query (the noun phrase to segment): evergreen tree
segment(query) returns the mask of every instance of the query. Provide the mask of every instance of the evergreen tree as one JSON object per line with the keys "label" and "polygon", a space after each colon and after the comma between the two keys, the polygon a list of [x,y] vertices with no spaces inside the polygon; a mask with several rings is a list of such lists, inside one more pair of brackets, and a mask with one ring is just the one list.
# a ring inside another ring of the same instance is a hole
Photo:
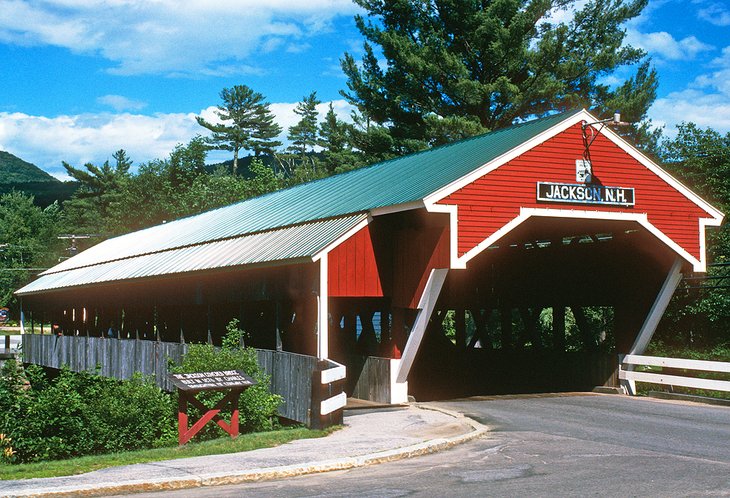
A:
{"label": "evergreen tree", "polygon": [[316,107],[321,103],[316,96],[316,92],[312,92],[301,101],[297,105],[293,112],[301,118],[299,122],[289,128],[288,139],[293,143],[287,148],[291,153],[298,154],[301,161],[305,161],[308,152],[313,151],[313,147],[317,144],[318,132],[318,113]]}
{"label": "evergreen tree", "polygon": [[359,162],[357,154],[352,150],[350,134],[351,136],[352,127],[338,118],[334,110],[333,104],[330,102],[327,114],[319,128],[319,135],[317,143],[323,150],[324,163],[328,173],[344,171],[354,168]]}
{"label": "evergreen tree", "polygon": [[228,150],[233,152],[233,175],[237,175],[238,167],[238,158],[240,150],[252,150],[257,156],[262,153],[273,153],[273,149],[282,144],[276,138],[281,132],[281,127],[274,122],[274,117],[269,108],[270,105],[262,94],[254,91],[246,85],[237,85],[230,89],[224,88],[220,94],[222,104],[218,106],[216,113],[221,122],[220,124],[211,123],[199,116],[196,119],[199,124],[213,132],[207,142],[213,148],[221,150]]}
{"label": "evergreen tree", "polygon": [[[617,68],[640,63],[645,53],[624,44],[624,23],[640,14],[648,0],[590,0],[582,6],[575,0],[496,0],[487,2],[470,0],[354,0],[367,11],[367,17],[356,15],[356,23],[365,40],[362,64],[358,64],[352,55],[346,53],[341,63],[348,80],[345,98],[359,110],[363,119],[386,128],[393,140],[390,153],[399,154],[510,125],[517,121],[575,107],[597,108],[601,116],[609,116],[617,109],[634,121],[642,120],[653,99],[657,84],[655,72],[646,64],[640,66],[637,76],[615,90],[600,82],[601,78],[613,74]],[[568,9],[576,9],[568,22],[551,22],[551,14]]]}
{"label": "evergreen tree", "polygon": [[16,191],[0,194],[0,307],[10,306],[13,318],[18,318],[17,298],[13,294],[15,290],[32,280],[39,271],[27,268],[47,268],[56,263],[61,249],[59,241],[56,237],[60,231],[61,211],[58,204],[54,203],[43,210],[34,204],[33,197]]}
{"label": "evergreen tree", "polygon": [[119,203],[122,189],[131,177],[129,170],[133,163],[129,158],[122,148],[113,154],[114,162],[113,166],[107,161],[100,167],[90,163],[85,164],[83,168],[76,168],[63,161],[62,163],[68,175],[81,184],[70,200],[64,203],[64,210],[70,231],[85,233],[107,233],[109,229],[110,214],[114,205]]}

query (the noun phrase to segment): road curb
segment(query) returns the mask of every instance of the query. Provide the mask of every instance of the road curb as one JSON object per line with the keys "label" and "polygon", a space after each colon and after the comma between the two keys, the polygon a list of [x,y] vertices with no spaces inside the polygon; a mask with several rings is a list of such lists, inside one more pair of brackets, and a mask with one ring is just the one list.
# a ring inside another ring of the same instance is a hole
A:
{"label": "road curb", "polygon": [[414,408],[436,411],[460,420],[472,428],[470,432],[447,438],[438,438],[399,448],[353,457],[348,457],[305,464],[257,469],[248,469],[240,472],[220,474],[212,473],[188,477],[155,479],[117,484],[113,483],[70,487],[63,489],[41,489],[9,495],[13,497],[33,497],[56,498],[75,496],[101,496],[113,494],[175,490],[211,486],[226,485],[277,479],[342,470],[346,470],[405,459],[438,452],[480,437],[488,432],[489,428],[460,413],[425,404],[414,404]]}

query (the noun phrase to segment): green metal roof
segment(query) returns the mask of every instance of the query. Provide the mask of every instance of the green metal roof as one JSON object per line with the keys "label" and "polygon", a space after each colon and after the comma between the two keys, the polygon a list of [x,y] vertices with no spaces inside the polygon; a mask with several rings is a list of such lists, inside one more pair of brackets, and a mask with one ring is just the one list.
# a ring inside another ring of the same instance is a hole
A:
{"label": "green metal roof", "polygon": [[[287,227],[367,212],[376,209],[419,201],[542,133],[581,111],[576,110],[523,123],[489,133],[365,167],[352,171],[299,185],[189,217],[109,239],[55,266],[40,275],[52,274],[148,254],[169,252],[176,249],[276,230]],[[25,287],[17,293],[27,293]]]}
{"label": "green metal roof", "polygon": [[216,269],[226,267],[241,267],[254,265],[313,261],[313,257],[367,218],[365,213],[323,220],[252,234],[136,256],[58,271],[50,270],[16,292],[21,296],[57,289],[109,282]]}

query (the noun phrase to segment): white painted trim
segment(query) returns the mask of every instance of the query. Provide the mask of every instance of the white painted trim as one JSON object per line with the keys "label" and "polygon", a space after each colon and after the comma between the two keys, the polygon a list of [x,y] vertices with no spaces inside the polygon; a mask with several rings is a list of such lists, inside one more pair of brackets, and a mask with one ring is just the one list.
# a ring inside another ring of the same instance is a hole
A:
{"label": "white painted trim", "polygon": [[328,334],[329,330],[328,293],[328,257],[326,253],[319,259],[319,282],[318,305],[317,334],[317,350],[318,358],[323,359],[328,359]]}
{"label": "white painted trim", "polygon": [[321,401],[320,406],[320,415],[326,415],[346,406],[347,400],[346,393],[342,392],[334,396],[325,400]]}
{"label": "white painted trim", "polygon": [[341,380],[346,378],[346,366],[338,364],[338,366],[321,371],[321,384],[325,385],[336,381]]}
{"label": "white painted trim", "polygon": [[666,278],[629,352],[630,355],[641,355],[646,349],[677,287],[682,279],[682,263],[681,258],[677,257],[668,273]]}
{"label": "white painted trim", "polygon": [[418,308],[419,310],[413,327],[411,331],[404,349],[400,363],[396,380],[397,384],[406,382],[411,367],[414,361],[422,340],[431,315],[438,299],[440,292],[449,270],[447,269],[432,269],[423,292],[419,300]]}
{"label": "white painted trim", "polygon": [[655,366],[673,368],[691,370],[707,371],[721,373],[730,373],[730,362],[711,361],[661,357],[646,356],[631,354],[623,355],[622,364],[631,365],[638,365]]}
{"label": "white painted trim", "polygon": [[372,217],[370,215],[364,216],[363,220],[359,222],[352,228],[319,251],[319,252],[312,256],[312,261],[315,262],[321,259],[325,255],[351,237],[365,227],[372,221]]}
{"label": "white painted trim", "polygon": [[730,381],[716,380],[686,377],[656,373],[631,371],[619,369],[619,379],[629,383],[635,383],[636,381],[667,385],[680,386],[699,389],[703,389],[730,392]]}
{"label": "white painted trim", "polygon": [[450,269],[466,269],[466,261],[463,261],[458,255],[458,205],[453,205],[433,204],[426,207],[428,212],[445,213],[449,215],[449,249]]}
{"label": "white painted trim", "polygon": [[[457,180],[424,198],[424,204],[428,212],[448,213],[450,217],[450,264],[452,269],[462,269],[466,267],[467,262],[528,218],[527,214],[531,208],[521,208],[520,215],[460,258],[458,254],[458,206],[454,204],[437,204],[449,195],[466,186],[550,138],[583,121],[593,122],[598,120],[584,109],[571,117],[559,123],[512,150],[496,158]],[[625,218],[614,216],[619,213],[606,213],[608,217],[601,216],[602,211],[588,211],[548,209],[544,210],[534,209],[534,213],[550,211],[557,214],[532,214],[532,215],[572,217],[600,219],[627,219],[636,221],[691,264],[695,272],[706,272],[706,244],[705,227],[710,226],[721,226],[724,215],[678,181],[607,127],[603,127],[600,132],[621,149],[711,216],[698,219],[700,259],[696,258],[649,222],[646,214],[625,213]],[[584,213],[576,217],[575,213]],[[558,214],[562,211],[568,214]]]}
{"label": "white painted trim", "polygon": [[401,359],[390,359],[390,404],[403,404],[408,402],[408,382],[398,382],[397,377],[400,369]]}
{"label": "white painted trim", "polygon": [[637,149],[630,144],[608,127],[604,127],[600,132],[621,149],[641,164],[654,173],[672,187],[710,215],[712,220],[719,226],[724,216],[722,213],[697,195]]}
{"label": "white painted trim", "polygon": [[485,175],[556,135],[576,124],[585,121],[595,121],[596,119],[584,109],[583,110],[568,118],[560,122],[509,151],[489,161],[471,172],[429,195],[423,200],[426,206],[432,205]]}
{"label": "white painted trim", "polygon": [[[590,219],[622,221],[632,221],[639,224],[676,253],[692,265],[694,271],[701,272],[706,271],[706,255],[703,249],[699,260],[689,253],[650,222],[646,213],[634,213],[603,211],[577,210],[546,208],[520,208],[520,214],[496,232],[459,258],[459,268],[464,268],[469,261],[490,246],[494,244],[512,230],[531,217],[544,217]],[[700,233],[702,233],[702,224],[700,224]]]}
{"label": "white painted trim", "polygon": [[373,217],[395,213],[400,212],[411,210],[422,209],[425,205],[422,199],[415,201],[399,204],[375,208],[370,211],[370,213]]}

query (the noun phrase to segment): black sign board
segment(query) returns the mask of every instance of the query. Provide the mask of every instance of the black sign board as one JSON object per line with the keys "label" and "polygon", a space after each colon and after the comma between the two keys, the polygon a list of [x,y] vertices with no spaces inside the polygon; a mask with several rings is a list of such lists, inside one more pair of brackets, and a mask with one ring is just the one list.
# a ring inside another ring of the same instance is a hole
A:
{"label": "black sign board", "polygon": [[537,182],[537,200],[545,202],[572,203],[629,206],[635,205],[634,188],[606,186],[593,184],[570,184],[543,182]]}
{"label": "black sign board", "polygon": [[256,384],[254,380],[243,372],[239,370],[229,370],[225,371],[220,371],[200,372],[181,374],[169,374],[168,376],[172,383],[180,390],[192,392],[208,390],[244,389],[252,386]]}

